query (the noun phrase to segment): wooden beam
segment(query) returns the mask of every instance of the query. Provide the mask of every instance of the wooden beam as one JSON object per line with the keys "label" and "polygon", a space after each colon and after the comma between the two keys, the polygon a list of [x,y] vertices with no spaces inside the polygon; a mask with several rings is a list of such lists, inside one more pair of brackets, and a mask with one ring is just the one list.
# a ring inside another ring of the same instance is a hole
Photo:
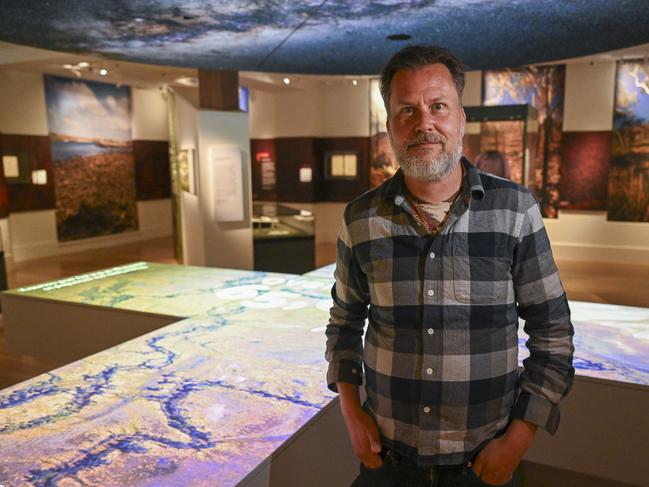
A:
{"label": "wooden beam", "polygon": [[220,71],[199,69],[199,104],[201,109],[217,110],[222,111],[239,111],[239,99],[238,90],[239,88],[238,71]]}

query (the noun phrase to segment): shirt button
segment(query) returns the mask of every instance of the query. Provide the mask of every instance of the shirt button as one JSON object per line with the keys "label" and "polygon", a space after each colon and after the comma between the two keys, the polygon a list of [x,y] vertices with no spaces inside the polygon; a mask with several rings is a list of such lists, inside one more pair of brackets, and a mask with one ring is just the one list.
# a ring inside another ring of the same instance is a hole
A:
{"label": "shirt button", "polygon": [[434,333],[434,329],[430,328],[427,330],[429,335],[432,335]]}
{"label": "shirt button", "polygon": [[427,296],[433,296],[434,294],[434,290],[428,290],[427,294],[429,295]]}
{"label": "shirt button", "polygon": [[425,408],[424,406],[424,411],[426,414],[430,413],[430,407],[426,406]]}
{"label": "shirt button", "polygon": [[430,253],[430,258],[433,259],[435,258],[435,253],[433,252]]}
{"label": "shirt button", "polygon": [[433,373],[433,369],[432,368],[428,368],[426,372],[427,372],[428,375],[431,375]]}
{"label": "shirt button", "polygon": [[352,370],[352,373],[356,374],[357,372],[357,371],[354,367]]}

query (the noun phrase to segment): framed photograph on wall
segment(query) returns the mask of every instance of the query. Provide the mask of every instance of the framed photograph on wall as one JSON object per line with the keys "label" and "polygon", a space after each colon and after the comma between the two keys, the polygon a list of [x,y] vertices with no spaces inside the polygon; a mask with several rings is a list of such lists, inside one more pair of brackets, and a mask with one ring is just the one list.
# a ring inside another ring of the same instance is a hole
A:
{"label": "framed photograph on wall", "polygon": [[331,151],[325,153],[325,179],[358,179],[358,167],[359,153],[355,151]]}
{"label": "framed photograph on wall", "polygon": [[7,184],[30,184],[32,181],[32,164],[30,154],[26,153],[7,153],[2,155],[3,170],[5,178]]}
{"label": "framed photograph on wall", "polygon": [[195,148],[187,148],[179,150],[178,154],[178,164],[180,175],[180,180],[181,190],[189,193],[193,195],[197,195],[197,172],[195,152]]}

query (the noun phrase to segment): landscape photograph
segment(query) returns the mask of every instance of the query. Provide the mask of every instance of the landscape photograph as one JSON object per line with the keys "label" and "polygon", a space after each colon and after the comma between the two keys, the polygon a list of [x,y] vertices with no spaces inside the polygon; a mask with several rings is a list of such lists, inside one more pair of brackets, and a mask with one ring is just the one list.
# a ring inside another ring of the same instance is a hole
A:
{"label": "landscape photograph", "polygon": [[45,75],[45,93],[54,171],[57,233],[59,241],[67,241],[118,233],[138,229],[136,201],[135,170],[132,145],[130,88],[107,84]]}
{"label": "landscape photograph", "polygon": [[634,221],[645,222],[649,221],[649,68],[644,61],[624,61],[617,64],[616,90],[611,148],[611,163],[609,175],[607,219],[617,221]]}

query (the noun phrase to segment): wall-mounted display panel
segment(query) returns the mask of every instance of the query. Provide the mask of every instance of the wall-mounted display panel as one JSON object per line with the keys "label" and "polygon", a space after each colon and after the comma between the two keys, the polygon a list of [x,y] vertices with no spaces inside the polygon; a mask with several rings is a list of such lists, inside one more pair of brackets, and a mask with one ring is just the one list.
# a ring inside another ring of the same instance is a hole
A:
{"label": "wall-mounted display panel", "polygon": [[216,222],[238,222],[244,220],[244,204],[242,155],[240,150],[236,148],[224,148],[214,147],[209,150],[211,179],[213,194],[212,214]]}
{"label": "wall-mounted display panel", "polygon": [[131,132],[131,101],[129,88],[102,83],[51,76],[44,76],[48,121],[54,169],[57,233],[59,241],[67,241],[134,230],[138,228],[134,163]]}
{"label": "wall-mounted display panel", "polygon": [[608,197],[608,220],[649,222],[649,68],[644,60],[640,61],[618,61],[616,79],[616,91],[614,112],[611,163],[609,174]]}

